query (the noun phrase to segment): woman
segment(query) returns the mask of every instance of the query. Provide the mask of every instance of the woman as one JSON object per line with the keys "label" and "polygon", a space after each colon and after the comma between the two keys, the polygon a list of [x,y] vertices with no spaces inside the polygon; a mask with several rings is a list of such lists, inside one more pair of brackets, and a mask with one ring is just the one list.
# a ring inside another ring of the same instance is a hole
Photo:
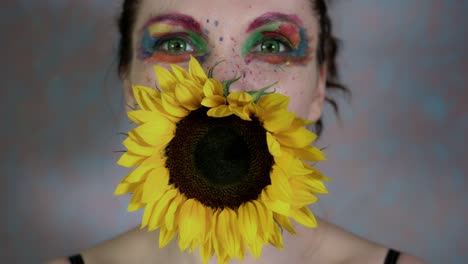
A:
{"label": "woman", "polygon": [[[327,97],[327,90],[332,89],[348,90],[338,83],[335,65],[336,41],[331,32],[331,25],[324,0],[267,1],[263,0],[240,1],[176,0],[172,1],[152,0],[125,0],[120,21],[121,36],[119,73],[124,81],[124,89],[128,107],[136,104],[132,94],[132,84],[154,87],[157,82],[152,66],[159,65],[167,68],[169,64],[177,64],[187,69],[190,56],[195,56],[206,70],[215,65],[213,76],[220,80],[228,80],[241,76],[231,87],[231,91],[252,90],[277,82],[276,92],[291,97],[289,109],[300,117],[314,121],[317,134],[321,131],[321,117],[324,101],[335,102]],[[390,249],[354,235],[322,220],[318,220],[318,227],[311,229],[294,224],[297,235],[283,234],[285,249],[281,251],[269,246],[265,247],[261,256],[256,261],[249,253],[241,263],[424,263],[415,257]],[[76,256],[55,260],[50,263],[201,263],[199,253],[180,253],[174,240],[162,249],[157,249],[158,231],[150,232],[137,228],[87,250]],[[154,32],[163,32],[164,37],[153,37]],[[281,27],[272,29],[271,25],[280,23]],[[217,263],[214,256],[209,263]]]}

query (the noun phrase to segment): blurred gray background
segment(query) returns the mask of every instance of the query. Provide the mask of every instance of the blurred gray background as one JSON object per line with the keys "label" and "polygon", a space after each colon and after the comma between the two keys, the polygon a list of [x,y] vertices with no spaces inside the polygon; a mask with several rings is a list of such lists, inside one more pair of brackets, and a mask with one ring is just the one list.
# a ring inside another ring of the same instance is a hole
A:
{"label": "blurred gray background", "polygon": [[[350,103],[340,100],[342,113],[340,122],[326,107],[324,135],[316,144],[325,148],[329,160],[317,166],[335,181],[328,184],[330,195],[323,196],[318,205],[311,207],[317,214],[355,233],[389,246],[421,256],[430,263],[466,263],[468,248],[467,144],[465,140],[468,130],[468,43],[468,1],[457,0],[340,0],[330,8],[336,32],[343,41],[343,49],[339,61],[343,80],[354,93]],[[1,63],[0,109],[2,118],[0,133],[0,195],[4,210],[0,219],[0,263],[38,263],[54,256],[73,254],[139,224],[142,212],[126,213],[129,196],[112,196],[113,190],[127,171],[114,164],[119,156],[111,151],[122,149],[120,132],[126,132],[130,125],[123,112],[122,89],[116,74],[117,31],[115,23],[121,2],[108,0],[92,1],[0,1]]]}

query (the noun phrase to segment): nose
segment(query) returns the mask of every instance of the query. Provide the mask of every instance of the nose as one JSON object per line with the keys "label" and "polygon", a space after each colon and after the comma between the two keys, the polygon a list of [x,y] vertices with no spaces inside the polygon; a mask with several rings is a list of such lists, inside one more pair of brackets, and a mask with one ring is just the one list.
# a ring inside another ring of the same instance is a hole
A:
{"label": "nose", "polygon": [[230,87],[230,92],[246,90],[250,90],[246,77],[247,66],[243,58],[240,53],[240,50],[236,50],[234,47],[237,45],[230,44],[227,40],[226,43],[221,43],[213,46],[212,50],[210,52],[203,63],[203,67],[206,69],[213,68],[212,73],[214,78],[222,82],[231,80],[239,78],[239,80],[233,83]]}

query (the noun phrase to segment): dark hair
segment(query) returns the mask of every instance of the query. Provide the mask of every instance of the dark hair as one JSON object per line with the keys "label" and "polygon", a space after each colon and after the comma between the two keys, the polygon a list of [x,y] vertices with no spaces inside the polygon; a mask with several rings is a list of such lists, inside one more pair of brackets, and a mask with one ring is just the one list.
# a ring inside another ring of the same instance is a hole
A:
{"label": "dark hair", "polygon": [[[327,70],[327,74],[326,87],[327,91],[341,91],[346,95],[350,95],[350,91],[347,87],[340,83],[336,62],[336,58],[339,50],[339,40],[333,35],[332,28],[332,23],[329,16],[327,8],[327,4],[325,0],[311,0],[313,9],[318,16],[320,29],[317,53],[317,60],[320,67],[326,62]],[[121,14],[118,20],[120,39],[118,49],[118,72],[120,77],[123,78],[128,74],[128,70],[132,57],[132,34],[136,19],[136,15],[140,0],[124,0]],[[325,101],[329,103],[333,108],[336,114],[339,116],[339,110],[338,105],[334,99],[329,93],[326,93]],[[314,125],[314,131],[319,137],[323,129],[323,121],[321,116]]]}

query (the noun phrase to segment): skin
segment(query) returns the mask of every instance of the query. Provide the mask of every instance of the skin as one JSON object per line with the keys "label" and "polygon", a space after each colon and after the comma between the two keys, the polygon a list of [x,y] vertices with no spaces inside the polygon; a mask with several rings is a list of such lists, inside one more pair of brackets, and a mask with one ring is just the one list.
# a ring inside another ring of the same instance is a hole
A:
{"label": "skin", "polygon": [[[319,68],[315,56],[319,29],[316,16],[312,12],[309,1],[305,0],[277,1],[254,0],[244,1],[217,0],[219,1],[203,0],[190,1],[180,0],[167,1],[159,0],[143,0],[139,11],[133,36],[133,47],[134,55],[124,85],[127,106],[135,104],[131,91],[131,83],[154,87],[157,81],[153,68],[155,64],[168,67],[168,60],[175,61],[182,67],[188,67],[188,59],[160,56],[150,59],[141,58],[139,51],[146,24],[156,16],[175,13],[190,16],[202,27],[200,33],[207,43],[207,53],[201,56],[202,66],[206,69],[220,61],[226,60],[215,68],[214,77],[221,80],[227,80],[239,76],[243,77],[231,87],[231,91],[258,89],[278,81],[276,91],[291,97],[289,110],[295,112],[300,117],[316,121],[322,113],[325,91],[325,65]],[[295,224],[297,235],[292,235],[285,231],[283,235],[285,249],[281,251],[271,246],[265,246],[260,259],[256,260],[248,253],[243,263],[251,264],[270,263],[383,263],[388,248],[357,236],[318,218],[318,228],[311,229]],[[202,263],[197,250],[194,254],[180,253],[175,239],[162,250],[158,249],[158,231],[148,232],[137,227],[127,232],[81,252],[86,264],[107,263]],[[297,63],[294,57],[276,57],[273,61],[257,55],[246,51],[247,40],[256,29],[249,28],[254,20],[263,15],[274,12],[296,17],[299,25],[306,33],[308,47],[310,52],[307,59]],[[403,253],[397,263],[410,264],[424,263],[421,260]],[[68,263],[67,259],[61,258],[48,263]],[[217,263],[214,256],[209,263]],[[236,259],[230,263],[239,263]]]}
{"label": "skin", "polygon": [[[201,26],[208,44],[209,54],[203,57],[202,65],[206,70],[217,62],[224,61],[215,68],[214,77],[221,80],[227,80],[240,76],[244,76],[231,87],[231,91],[246,90],[256,90],[276,82],[276,92],[291,96],[290,110],[296,112],[300,117],[315,121],[319,118],[322,112],[325,93],[325,85],[326,75],[323,67],[319,68],[313,52],[317,47],[318,29],[317,19],[312,14],[309,2],[303,0],[290,2],[270,1],[244,1],[234,4],[228,1],[143,1],[140,10],[133,35],[134,55],[128,75],[125,81],[125,89],[129,105],[135,104],[131,95],[131,84],[140,84],[154,87],[157,81],[153,68],[155,64],[168,67],[168,63],[164,61],[144,60],[138,57],[138,52],[145,29],[145,25],[153,18],[161,14],[183,14],[194,18]],[[298,58],[294,56],[283,56],[284,63],[271,63],[259,56],[255,56],[254,52],[243,54],[248,39],[256,30],[249,30],[249,25],[260,16],[272,12],[278,12],[286,15],[295,16],[300,20],[306,32],[307,42],[310,50],[309,59],[306,63],[297,64],[293,61]],[[187,60],[177,63],[183,67],[187,67],[188,57]],[[230,12],[224,12],[228,5]],[[242,19],[237,15],[242,13]]]}

